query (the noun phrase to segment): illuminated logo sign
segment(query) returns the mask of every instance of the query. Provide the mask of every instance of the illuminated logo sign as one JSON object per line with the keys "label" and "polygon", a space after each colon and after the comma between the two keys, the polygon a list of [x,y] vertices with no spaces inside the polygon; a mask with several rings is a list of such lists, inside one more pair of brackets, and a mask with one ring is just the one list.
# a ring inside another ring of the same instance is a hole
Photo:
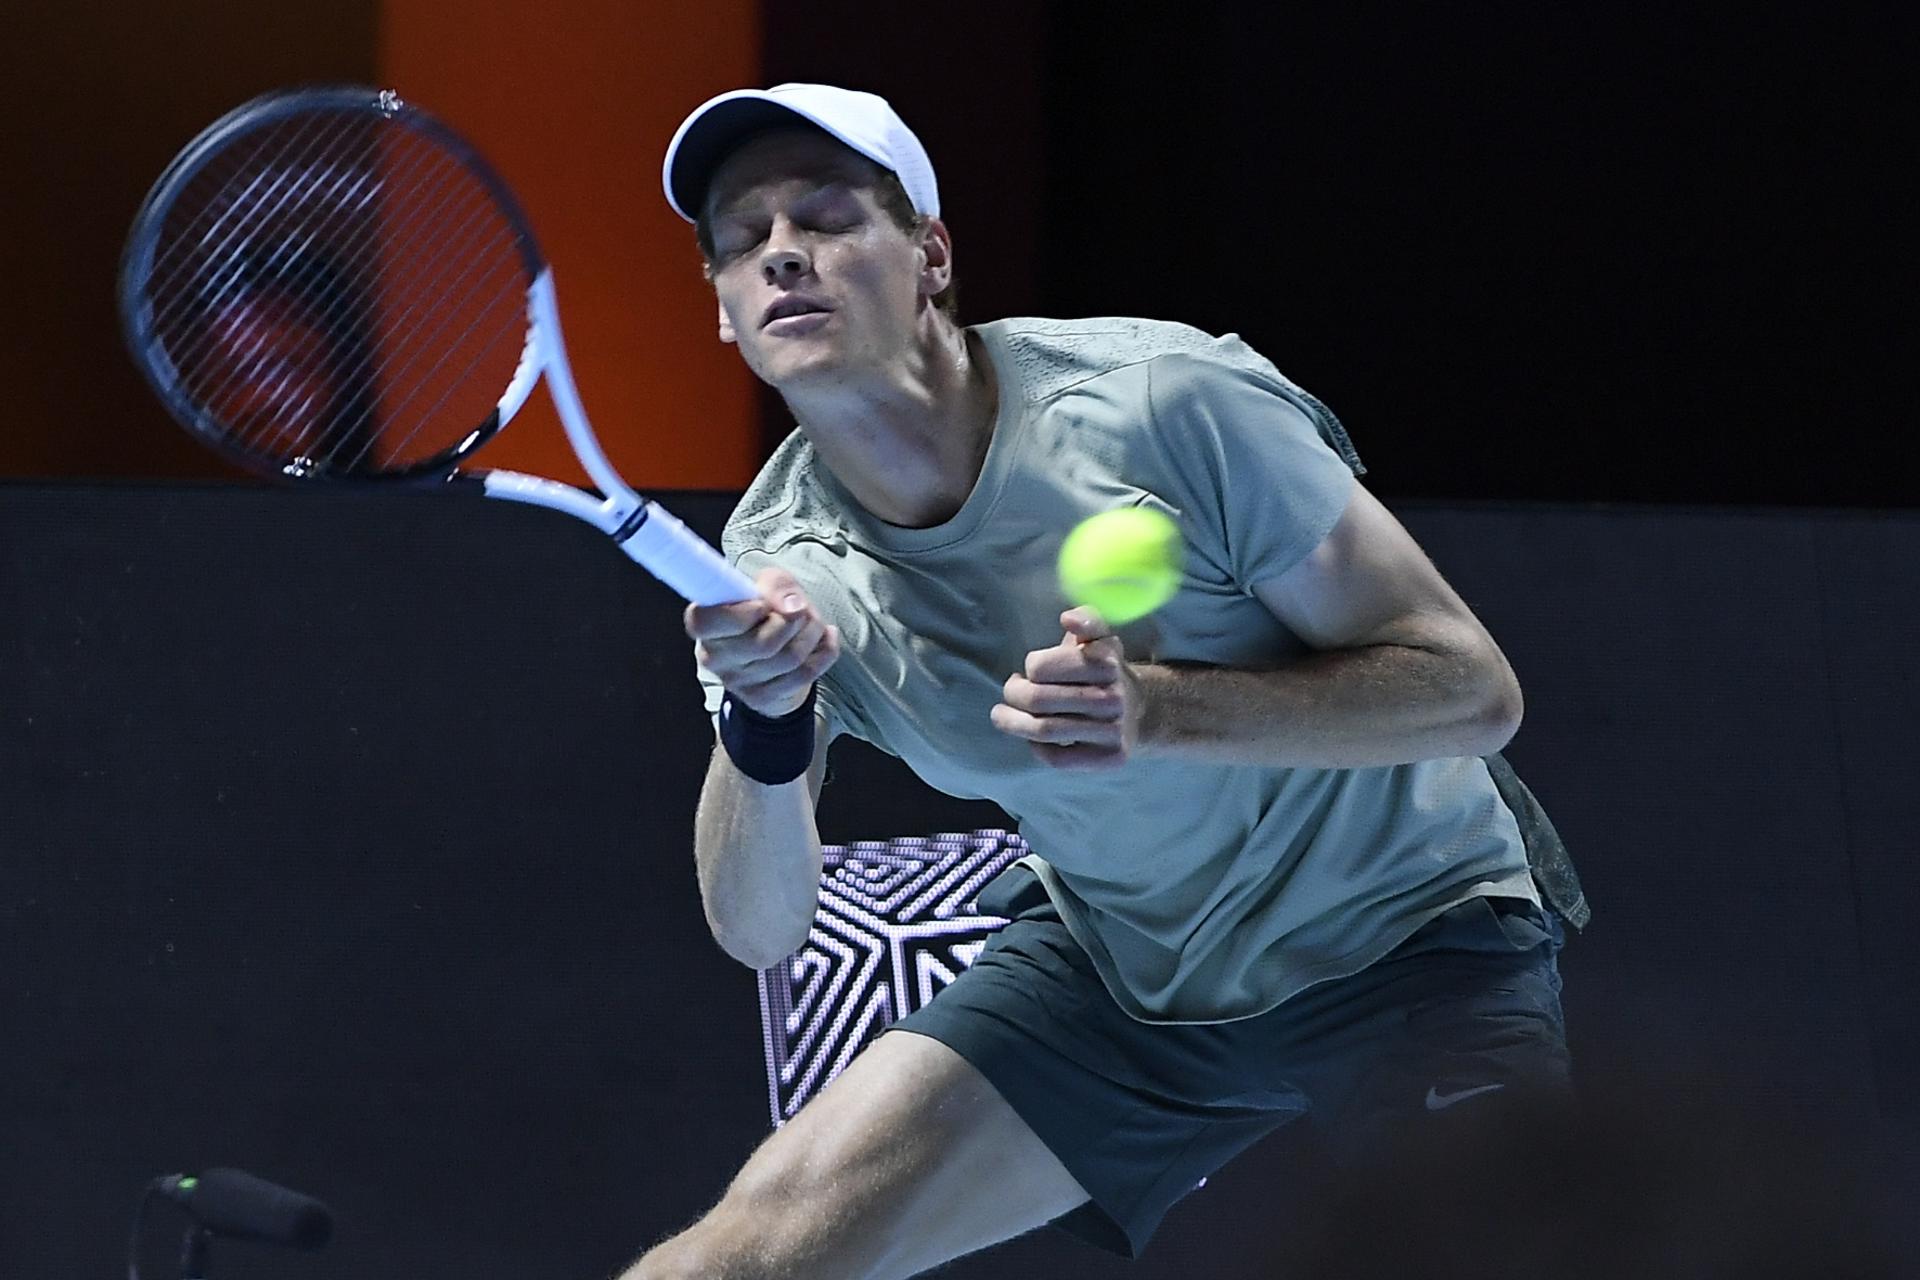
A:
{"label": "illuminated logo sign", "polygon": [[976,901],[979,890],[1029,849],[1017,835],[996,830],[825,846],[819,907],[807,943],[785,962],[758,975],[772,1117],[776,1127],[790,1118],[888,1024],[918,1009],[973,962],[1004,918],[979,914]]}

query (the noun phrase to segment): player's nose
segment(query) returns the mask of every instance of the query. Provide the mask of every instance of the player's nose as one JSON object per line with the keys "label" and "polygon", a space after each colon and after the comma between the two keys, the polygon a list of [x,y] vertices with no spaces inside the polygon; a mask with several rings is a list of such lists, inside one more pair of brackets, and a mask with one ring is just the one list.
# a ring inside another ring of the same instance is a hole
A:
{"label": "player's nose", "polygon": [[763,272],[769,282],[802,277],[810,271],[810,258],[799,246],[782,246],[770,245],[763,256]]}
{"label": "player's nose", "polygon": [[776,214],[768,233],[762,253],[762,266],[765,277],[770,283],[805,276],[811,269],[811,261],[802,230],[783,214]]}

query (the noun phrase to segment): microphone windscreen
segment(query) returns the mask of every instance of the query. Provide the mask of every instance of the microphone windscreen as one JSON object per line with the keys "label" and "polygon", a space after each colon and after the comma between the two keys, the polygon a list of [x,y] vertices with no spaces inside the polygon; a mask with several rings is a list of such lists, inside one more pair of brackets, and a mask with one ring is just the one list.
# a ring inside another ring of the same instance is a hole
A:
{"label": "microphone windscreen", "polygon": [[201,1173],[189,1196],[189,1207],[197,1219],[216,1234],[314,1250],[323,1247],[332,1236],[332,1212],[320,1201],[237,1169],[213,1168]]}

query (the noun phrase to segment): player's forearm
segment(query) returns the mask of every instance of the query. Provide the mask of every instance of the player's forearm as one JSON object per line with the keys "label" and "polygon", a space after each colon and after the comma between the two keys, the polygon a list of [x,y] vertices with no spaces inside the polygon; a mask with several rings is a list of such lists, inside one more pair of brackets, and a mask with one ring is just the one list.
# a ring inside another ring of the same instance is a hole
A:
{"label": "player's forearm", "polygon": [[771,787],[744,777],[723,751],[715,750],[696,815],[695,847],[697,871],[705,914],[715,938],[729,955],[758,971],[778,963],[805,941],[816,908],[822,853],[813,812],[813,799],[806,776]]}
{"label": "player's forearm", "polygon": [[1136,664],[1132,668],[1145,700],[1139,735],[1141,752],[1232,763],[1287,767],[1353,768],[1398,765],[1426,759],[1488,754],[1504,747],[1518,727],[1521,711],[1520,693],[1503,659],[1393,645],[1315,653],[1283,667],[1263,671]]}

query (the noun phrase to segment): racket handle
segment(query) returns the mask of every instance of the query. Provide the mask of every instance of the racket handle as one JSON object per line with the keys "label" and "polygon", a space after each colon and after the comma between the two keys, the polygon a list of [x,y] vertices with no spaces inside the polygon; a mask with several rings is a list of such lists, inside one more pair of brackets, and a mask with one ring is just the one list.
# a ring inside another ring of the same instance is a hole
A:
{"label": "racket handle", "polygon": [[698,605],[724,604],[753,599],[758,593],[752,581],[711,546],[659,504],[646,500],[637,514],[641,522],[629,532],[615,532],[616,544],[631,558],[687,600]]}

